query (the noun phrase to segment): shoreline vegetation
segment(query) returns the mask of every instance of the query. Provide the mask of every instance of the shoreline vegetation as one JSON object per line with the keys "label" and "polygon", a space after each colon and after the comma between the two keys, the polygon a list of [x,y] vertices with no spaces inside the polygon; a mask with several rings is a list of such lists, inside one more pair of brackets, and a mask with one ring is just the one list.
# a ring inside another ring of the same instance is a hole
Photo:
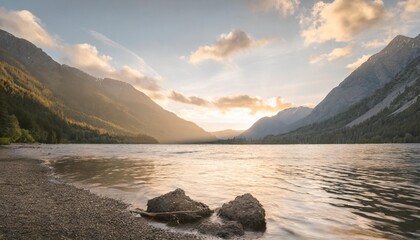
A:
{"label": "shoreline vegetation", "polygon": [[133,216],[127,209],[129,205],[113,199],[101,197],[89,192],[61,182],[51,178],[51,173],[49,169],[41,164],[40,160],[18,158],[5,158],[0,160],[0,210],[0,239],[125,239],[200,239],[197,235],[170,231],[153,227],[145,219]]}

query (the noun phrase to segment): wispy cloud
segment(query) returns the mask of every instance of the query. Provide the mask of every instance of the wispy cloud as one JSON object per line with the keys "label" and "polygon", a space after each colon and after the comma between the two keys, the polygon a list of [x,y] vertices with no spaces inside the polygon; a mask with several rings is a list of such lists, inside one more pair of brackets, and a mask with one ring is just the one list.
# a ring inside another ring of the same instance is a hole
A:
{"label": "wispy cloud", "polygon": [[254,97],[247,95],[237,95],[239,96],[224,97],[216,99],[213,103],[217,107],[222,110],[227,110],[231,109],[240,108],[249,109],[251,114],[254,114],[258,112],[278,112],[284,109],[289,108],[293,106],[293,104],[285,101],[280,97],[274,97],[273,101],[267,100],[262,99],[258,97]]}
{"label": "wispy cloud", "polygon": [[346,64],[346,68],[352,71],[353,71],[359,67],[361,65],[368,60],[371,55],[363,55],[354,62],[347,65]]}
{"label": "wispy cloud", "polygon": [[145,74],[150,75],[156,78],[161,78],[161,76],[149,65],[145,62],[145,60],[133,51],[122,45],[114,41],[108,37],[103,34],[93,30],[89,30],[90,34],[96,39],[109,46],[113,47],[122,51],[130,55],[136,59],[137,60],[137,64],[141,71]]}
{"label": "wispy cloud", "polygon": [[363,43],[363,46],[366,48],[376,48],[385,46],[394,38],[392,37],[387,37],[387,38],[379,40],[379,39],[372,40],[367,42]]}
{"label": "wispy cloud", "polygon": [[207,106],[210,104],[209,101],[206,100],[202,98],[194,96],[186,96],[178,92],[172,90],[169,94],[168,97],[170,99],[174,101],[183,103],[188,104],[200,106]]}
{"label": "wispy cloud", "polygon": [[276,11],[283,15],[284,16],[293,15],[297,10],[300,4],[300,0],[248,0],[249,4],[250,4],[251,8],[257,11],[266,11],[264,12],[272,11]]}
{"label": "wispy cloud", "polygon": [[222,61],[240,52],[246,51],[246,50],[263,46],[267,44],[273,40],[268,38],[259,39],[255,39],[243,31],[239,30],[235,30],[226,34],[221,34],[220,36],[213,45],[203,46],[199,47],[196,51],[192,52],[188,58],[189,63],[198,63],[202,61],[209,60]]}
{"label": "wispy cloud", "polygon": [[236,109],[244,109],[248,110],[250,114],[255,114],[258,112],[278,112],[284,109],[289,108],[294,106],[293,104],[286,101],[282,97],[277,97],[270,99],[263,99],[259,97],[246,95],[242,95],[230,96],[221,97],[209,100],[194,96],[186,96],[183,94],[175,91],[171,91],[168,98],[174,101],[197,106],[209,108],[217,109],[222,112],[230,111]]}
{"label": "wispy cloud", "polygon": [[333,49],[330,53],[326,54],[322,54],[318,56],[312,56],[310,59],[310,64],[314,64],[324,60],[326,60],[330,62],[335,61],[337,60],[348,56],[351,55],[351,54],[353,50],[351,46],[347,46],[347,47]]}
{"label": "wispy cloud", "polygon": [[125,81],[129,83],[135,87],[145,90],[154,92],[162,90],[161,89],[160,82],[160,78],[151,77],[144,74],[140,71],[136,69],[126,65],[125,65],[121,68],[113,71],[109,73],[109,77],[115,78],[119,80]]}
{"label": "wispy cloud", "polygon": [[353,39],[355,35],[372,27],[379,24],[389,17],[389,15],[386,11],[382,0],[354,0],[350,1],[346,0],[335,0],[334,2],[328,3],[321,1],[316,3],[313,7],[310,16],[304,17],[301,18],[301,22],[302,30],[301,34],[304,38],[306,44],[327,42],[325,41],[333,40],[337,42],[347,42]]}

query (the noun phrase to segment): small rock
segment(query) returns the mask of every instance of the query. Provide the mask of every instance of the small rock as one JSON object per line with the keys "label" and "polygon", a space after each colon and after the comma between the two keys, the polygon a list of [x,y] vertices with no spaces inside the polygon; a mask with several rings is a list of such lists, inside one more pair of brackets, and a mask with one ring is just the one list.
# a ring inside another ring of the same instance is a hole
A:
{"label": "small rock", "polygon": [[244,230],[264,231],[266,228],[265,211],[259,201],[254,197],[248,193],[241,196],[236,197],[235,200],[229,202],[223,205],[219,212],[219,216],[226,219],[236,221],[243,225]]}
{"label": "small rock", "polygon": [[194,222],[203,218],[208,217],[213,213],[208,206],[203,203],[192,200],[190,197],[186,196],[184,190],[180,189],[177,189],[173,191],[160,196],[149,200],[147,204],[147,208],[146,212],[157,213],[173,212],[186,211],[192,211],[195,213],[186,213],[168,214],[156,216],[155,219],[158,220],[169,222],[183,223]]}
{"label": "small rock", "polygon": [[216,236],[222,238],[228,239],[235,236],[240,236],[244,235],[244,231],[242,225],[237,222],[233,221],[227,221],[222,224],[220,223],[215,223],[210,221],[206,221],[202,223],[197,227],[197,228],[200,233],[205,234]]}

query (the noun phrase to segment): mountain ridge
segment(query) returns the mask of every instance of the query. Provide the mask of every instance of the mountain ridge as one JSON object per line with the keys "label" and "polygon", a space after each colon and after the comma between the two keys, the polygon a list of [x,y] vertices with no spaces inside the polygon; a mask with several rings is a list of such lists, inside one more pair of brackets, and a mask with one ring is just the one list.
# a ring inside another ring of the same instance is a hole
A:
{"label": "mountain ridge", "polygon": [[348,109],[352,105],[366,97],[370,96],[377,90],[382,87],[388,82],[410,62],[420,55],[420,34],[414,38],[412,38],[401,35],[396,36],[386,47],[379,52],[373,55],[364,63],[360,66],[347,77],[336,87],[331,90],[327,95],[314,109],[308,116],[298,121],[293,125],[292,130],[314,123],[320,122]]}
{"label": "mountain ridge", "polygon": [[[0,30],[0,47],[2,54],[1,59],[6,62],[28,72],[41,82],[47,91],[51,91],[55,99],[54,107],[60,109],[66,117],[78,122],[82,122],[112,134],[127,135],[145,134],[154,137],[163,143],[176,143],[209,141],[217,139],[199,127],[194,123],[181,119],[177,115],[162,108],[146,95],[129,84],[119,80],[109,79],[100,79],[92,76],[76,68],[63,64],[59,64],[39,48],[25,39],[17,38],[7,32]],[[120,85],[116,90],[113,85]],[[114,91],[119,91],[118,97]]]}
{"label": "mountain ridge", "polygon": [[256,122],[248,129],[238,137],[242,138],[251,139],[259,139],[264,137],[268,135],[274,135],[286,132],[289,130],[290,125],[299,120],[307,116],[313,110],[308,107],[301,106],[299,107],[295,107],[286,109],[279,112],[275,115],[270,117],[264,117],[260,119]]}
{"label": "mountain ridge", "polygon": [[[379,89],[372,95],[364,99],[351,107],[346,111],[339,114],[325,121],[306,126],[286,134],[266,137],[260,143],[371,143],[394,142],[420,142],[420,57],[417,57],[392,80],[386,84],[383,88]],[[376,114],[356,124],[349,124],[373,108],[380,103],[396,90],[401,89],[401,85],[404,90],[390,101],[387,106],[383,108]]]}

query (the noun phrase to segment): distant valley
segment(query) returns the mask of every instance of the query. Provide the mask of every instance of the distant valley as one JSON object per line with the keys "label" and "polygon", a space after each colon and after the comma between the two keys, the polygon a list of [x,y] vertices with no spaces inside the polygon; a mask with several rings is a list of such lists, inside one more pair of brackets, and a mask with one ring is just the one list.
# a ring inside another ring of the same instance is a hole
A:
{"label": "distant valley", "polygon": [[234,138],[238,136],[244,132],[243,130],[236,130],[229,129],[225,130],[212,132],[210,133],[212,134],[219,139],[224,140]]}

